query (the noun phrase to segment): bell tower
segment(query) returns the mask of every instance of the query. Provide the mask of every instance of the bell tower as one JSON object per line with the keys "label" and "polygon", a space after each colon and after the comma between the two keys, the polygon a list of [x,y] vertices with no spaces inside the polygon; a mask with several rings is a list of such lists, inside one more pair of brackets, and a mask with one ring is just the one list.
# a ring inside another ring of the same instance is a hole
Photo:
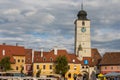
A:
{"label": "bell tower", "polygon": [[90,31],[90,21],[87,17],[87,12],[83,10],[83,3],[81,6],[81,10],[78,12],[77,17],[78,17],[75,22],[75,54],[82,60],[83,57],[91,57],[91,46]]}

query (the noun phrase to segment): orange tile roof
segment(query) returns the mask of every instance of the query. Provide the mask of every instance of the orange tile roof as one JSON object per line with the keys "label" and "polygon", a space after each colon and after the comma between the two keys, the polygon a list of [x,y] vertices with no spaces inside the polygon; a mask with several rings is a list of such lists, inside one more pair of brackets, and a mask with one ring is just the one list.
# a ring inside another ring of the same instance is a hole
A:
{"label": "orange tile roof", "polygon": [[69,63],[73,63],[73,58],[75,61],[75,63],[79,63],[80,62],[77,58],[75,54],[67,54],[69,53],[65,50],[57,50],[57,55],[54,54],[54,50],[49,51],[51,52],[43,52],[43,57],[39,56],[41,55],[41,52],[35,52],[34,61],[36,63],[50,63],[48,62],[52,63],[50,62],[55,62],[56,58],[59,56],[66,56],[67,59]]}
{"label": "orange tile roof", "polygon": [[32,49],[25,49],[25,63],[28,64],[32,64]]}
{"label": "orange tile roof", "polygon": [[101,59],[100,65],[120,65],[120,52],[106,52],[103,56],[102,61]]}
{"label": "orange tile roof", "polygon": [[[0,45],[0,60],[6,56],[9,56],[10,58],[11,63],[14,63],[15,62],[13,56],[13,55],[16,56],[24,56],[25,55],[25,51],[24,47],[17,46],[5,45]],[[3,54],[3,50],[5,54],[4,56]]]}
{"label": "orange tile roof", "polygon": [[[84,65],[84,60],[87,60],[88,60],[89,64],[87,65],[92,66],[98,65],[100,60],[101,60],[101,56],[97,49],[91,49],[92,55],[92,57],[83,57],[83,60],[81,61],[79,60],[75,54],[70,54],[65,50],[60,49],[60,51],[58,48],[57,53],[57,55],[54,54],[54,50],[52,50],[49,52],[43,52],[43,57],[41,57],[41,52],[40,51],[36,51],[34,55],[34,62],[37,63],[50,63],[55,62],[55,61],[58,56],[66,56],[69,63],[73,63],[75,61],[76,64],[80,64],[79,63],[83,65]],[[50,60],[53,59],[52,61]]]}
{"label": "orange tile roof", "polygon": [[5,50],[6,53],[14,55],[24,56],[25,55],[25,51],[24,47],[18,46],[5,45],[0,45],[0,50]]}
{"label": "orange tile roof", "polygon": [[91,49],[91,55],[93,56],[89,57],[83,57],[83,60],[81,62],[82,65],[87,65],[85,64],[84,64],[84,60],[88,60],[88,65],[91,66],[95,66],[99,64],[101,59],[103,58],[101,56],[97,49]]}

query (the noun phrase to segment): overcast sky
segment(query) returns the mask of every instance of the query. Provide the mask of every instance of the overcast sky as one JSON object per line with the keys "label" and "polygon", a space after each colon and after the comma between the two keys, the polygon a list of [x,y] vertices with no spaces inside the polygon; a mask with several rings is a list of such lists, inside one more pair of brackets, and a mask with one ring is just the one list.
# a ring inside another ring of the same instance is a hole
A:
{"label": "overcast sky", "polygon": [[[81,9],[81,4],[82,0],[11,0],[0,0],[0,44],[4,43],[12,45],[14,45],[17,43],[26,47],[27,48],[37,49],[44,48],[44,50],[48,50],[53,48],[56,46],[61,48],[65,48],[71,53],[75,52],[74,51],[74,32],[75,34],[74,28],[75,30],[74,22],[77,18],[78,11]],[[97,48],[101,53],[111,51],[120,51],[120,0],[84,0],[84,10],[87,11],[88,15],[87,17],[91,20],[91,39],[92,45],[91,43],[92,48]]]}

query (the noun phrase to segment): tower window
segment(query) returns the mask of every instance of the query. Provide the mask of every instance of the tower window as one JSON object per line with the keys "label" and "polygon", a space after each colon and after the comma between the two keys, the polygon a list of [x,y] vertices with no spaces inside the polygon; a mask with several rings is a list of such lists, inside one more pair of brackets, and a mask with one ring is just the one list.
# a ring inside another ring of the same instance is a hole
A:
{"label": "tower window", "polygon": [[82,26],[86,25],[85,24],[84,20],[82,23]]}

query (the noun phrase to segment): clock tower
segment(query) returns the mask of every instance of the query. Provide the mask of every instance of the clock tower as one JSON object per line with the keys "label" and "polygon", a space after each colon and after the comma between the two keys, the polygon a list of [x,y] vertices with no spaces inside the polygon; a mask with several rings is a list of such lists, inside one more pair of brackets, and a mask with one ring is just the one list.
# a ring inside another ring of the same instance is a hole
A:
{"label": "clock tower", "polygon": [[82,9],[78,12],[77,16],[78,18],[77,20],[76,18],[75,25],[75,53],[79,58],[80,59],[82,60],[83,57],[91,57],[91,47],[90,32],[90,21],[87,17],[87,12]]}

